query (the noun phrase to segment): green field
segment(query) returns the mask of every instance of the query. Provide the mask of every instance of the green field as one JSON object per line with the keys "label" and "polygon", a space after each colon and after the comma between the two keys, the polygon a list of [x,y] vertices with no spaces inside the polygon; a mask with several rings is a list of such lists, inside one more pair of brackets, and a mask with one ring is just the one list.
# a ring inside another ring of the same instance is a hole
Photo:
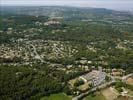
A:
{"label": "green field", "polygon": [[71,100],[71,97],[69,97],[63,94],[63,93],[60,93],[56,94],[52,94],[52,95],[41,98],[40,100]]}
{"label": "green field", "polygon": [[133,100],[133,98],[128,98],[120,96],[121,97],[119,97],[115,100]]}
{"label": "green field", "polygon": [[98,92],[93,95],[89,95],[82,100],[106,100],[104,96],[99,92]]}

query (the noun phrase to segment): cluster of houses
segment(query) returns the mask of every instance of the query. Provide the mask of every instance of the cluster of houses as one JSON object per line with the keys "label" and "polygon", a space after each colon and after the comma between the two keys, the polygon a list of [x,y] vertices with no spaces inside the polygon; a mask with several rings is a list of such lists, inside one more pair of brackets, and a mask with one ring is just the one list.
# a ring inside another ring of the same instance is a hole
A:
{"label": "cluster of houses", "polygon": [[44,23],[45,26],[57,24],[59,24],[61,23],[57,20],[51,20],[49,21]]}
{"label": "cluster of houses", "polygon": [[111,70],[111,75],[114,76],[122,76],[126,73],[125,72],[123,69],[117,69],[115,68]]}
{"label": "cluster of houses", "polygon": [[61,24],[59,20],[55,19],[49,19],[48,21],[43,23],[38,21],[36,22],[35,23],[36,26],[40,26],[44,25],[45,26],[52,25],[56,25]]}

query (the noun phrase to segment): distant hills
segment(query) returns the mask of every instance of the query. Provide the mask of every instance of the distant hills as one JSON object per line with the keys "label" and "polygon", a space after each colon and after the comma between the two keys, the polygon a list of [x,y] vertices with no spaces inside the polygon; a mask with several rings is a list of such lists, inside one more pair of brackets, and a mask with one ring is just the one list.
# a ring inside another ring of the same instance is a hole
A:
{"label": "distant hills", "polygon": [[75,7],[59,6],[1,6],[1,13],[8,13],[23,14],[32,14],[30,15],[34,14],[43,15],[49,15],[47,14],[54,12],[52,13],[57,13],[61,12],[59,13],[68,12],[70,11],[76,13],[80,11],[80,12],[85,13],[100,13],[104,14],[119,13],[123,13],[121,12],[116,11],[103,8],[91,8],[87,7],[89,8],[85,7]]}
{"label": "distant hills", "polygon": [[125,20],[125,19],[127,20],[132,19],[131,14],[127,12],[123,12],[111,10],[103,8],[88,8],[74,7],[58,6],[1,6],[1,11],[0,9],[1,13],[0,13],[1,15],[10,14],[19,14],[26,15],[41,16],[39,15],[47,16],[51,18],[61,18],[69,20],[71,19],[72,20],[82,20],[95,19],[99,19],[103,20],[107,18],[108,19],[114,19],[112,20],[116,19]]}

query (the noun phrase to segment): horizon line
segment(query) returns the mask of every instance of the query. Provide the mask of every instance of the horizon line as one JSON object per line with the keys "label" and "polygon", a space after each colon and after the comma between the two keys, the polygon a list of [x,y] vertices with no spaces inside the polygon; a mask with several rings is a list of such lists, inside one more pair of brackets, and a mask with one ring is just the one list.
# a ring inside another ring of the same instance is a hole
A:
{"label": "horizon line", "polygon": [[10,5],[6,4],[1,4],[3,5],[0,5],[2,7],[67,7],[80,8],[87,8],[100,9],[105,9],[114,11],[118,11],[129,12],[133,11],[133,10],[118,10],[109,8],[101,7],[92,7],[78,6],[64,5],[28,5],[30,4],[24,5],[18,5],[8,4]]}

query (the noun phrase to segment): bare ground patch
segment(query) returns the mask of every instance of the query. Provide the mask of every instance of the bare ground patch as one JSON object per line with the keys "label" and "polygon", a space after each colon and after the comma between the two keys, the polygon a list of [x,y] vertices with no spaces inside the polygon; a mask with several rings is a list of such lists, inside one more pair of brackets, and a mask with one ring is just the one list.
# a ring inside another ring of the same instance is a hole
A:
{"label": "bare ground patch", "polygon": [[104,97],[108,100],[113,100],[117,98],[119,96],[113,92],[111,92],[113,91],[109,88],[102,90],[102,93]]}
{"label": "bare ground patch", "polygon": [[126,82],[128,84],[133,85],[133,77],[131,77],[127,79]]}

